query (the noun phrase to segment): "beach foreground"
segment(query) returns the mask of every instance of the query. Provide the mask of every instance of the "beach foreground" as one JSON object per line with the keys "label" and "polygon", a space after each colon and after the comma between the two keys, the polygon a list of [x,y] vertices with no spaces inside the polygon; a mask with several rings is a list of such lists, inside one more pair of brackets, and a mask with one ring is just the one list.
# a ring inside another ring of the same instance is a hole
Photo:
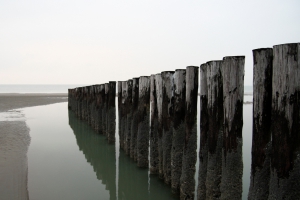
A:
{"label": "beach foreground", "polygon": [[[27,157],[27,152],[30,142],[29,128],[26,123],[23,117],[15,117],[15,115],[6,115],[6,117],[0,119],[0,190],[1,198],[10,199],[28,199],[27,181],[27,172],[28,168]],[[2,93],[0,96],[0,114],[2,115],[14,113],[20,112],[13,109],[43,105],[45,105],[67,101],[67,94],[14,94]]]}

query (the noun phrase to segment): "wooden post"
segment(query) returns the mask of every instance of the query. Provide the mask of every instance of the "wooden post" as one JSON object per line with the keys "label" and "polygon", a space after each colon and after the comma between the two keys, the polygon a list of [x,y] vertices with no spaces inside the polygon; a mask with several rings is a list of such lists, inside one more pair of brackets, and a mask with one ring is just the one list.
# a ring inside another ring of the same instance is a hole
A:
{"label": "wooden post", "polygon": [[103,124],[105,121],[104,117],[103,119],[103,114],[104,110],[103,112],[105,101],[105,84],[101,84],[100,87],[99,102],[98,119],[99,128],[98,133],[103,134],[104,134],[103,128]]}
{"label": "wooden post", "polygon": [[139,121],[138,125],[137,142],[137,163],[138,167],[148,168],[148,154],[149,150],[148,149],[149,145],[150,117],[150,77],[148,76],[141,76],[139,82],[139,96],[138,113],[138,117]]}
{"label": "wooden post", "polygon": [[108,99],[109,85],[110,84],[106,83],[104,85],[103,105],[102,112],[102,130],[103,135],[107,136],[106,137],[106,139],[108,135],[107,130],[108,132],[107,126],[108,122],[107,124],[107,117]]}
{"label": "wooden post", "polygon": [[134,161],[137,161],[137,141],[138,123],[138,112],[139,94],[139,78],[133,78],[132,87],[132,118],[131,125],[131,129],[130,152],[130,157],[134,159]]}
{"label": "wooden post", "polygon": [[83,113],[82,115],[83,111],[83,106],[84,102],[83,104],[84,98],[84,87],[79,87],[81,88],[77,88],[79,89],[78,96],[78,107],[77,111],[78,110],[77,114],[79,117],[79,119],[83,119]]}
{"label": "wooden post", "polygon": [[119,142],[120,147],[121,145],[122,129],[122,125],[121,127],[122,122],[121,117],[122,119],[122,107],[123,109],[122,104],[122,81],[118,81],[118,126]]}
{"label": "wooden post", "polygon": [[120,121],[121,123],[121,134],[119,140],[120,138],[120,148],[124,150],[125,150],[125,134],[126,128],[127,116],[126,109],[127,95],[127,81],[122,81],[122,104]]}
{"label": "wooden post", "polygon": [[262,49],[257,49],[253,50],[253,64],[254,62],[253,71],[253,108],[252,151],[252,157],[250,187],[248,195],[248,200],[263,199],[268,199],[269,193],[270,170],[271,136],[271,129],[270,131],[272,120],[271,122],[272,94],[272,72],[273,52],[272,48],[264,48]]}
{"label": "wooden post", "polygon": [[156,108],[157,106],[158,120],[157,130],[158,142],[158,170],[159,178],[163,179],[164,174],[163,171],[163,149],[162,144],[163,126],[162,107],[162,95],[163,97],[162,90],[162,75],[160,74],[156,74],[155,77],[155,86],[157,101]]}
{"label": "wooden post", "polygon": [[209,125],[208,123],[209,119],[208,112],[208,96],[207,77],[208,65],[207,63],[200,65],[200,141],[199,162],[199,167],[198,184],[197,195],[198,193],[197,199],[199,200],[206,199],[206,186],[207,168],[208,150],[208,146],[207,142]]}
{"label": "wooden post", "polygon": [[94,110],[95,114],[95,120],[94,118],[95,122],[94,120],[95,125],[93,126],[95,126],[95,130],[98,134],[99,132],[99,126],[100,114],[100,110],[101,94],[101,85],[97,85],[95,89],[95,112]]}
{"label": "wooden post", "polygon": [[186,130],[185,139],[185,143],[184,147],[182,169],[182,173],[180,181],[180,199],[194,199],[195,182],[194,178],[195,172],[195,166],[197,158],[197,152],[196,154],[197,146],[197,101],[198,93],[199,71],[199,67],[193,66],[188,66],[186,69],[186,102],[185,109],[186,107],[185,116]]}
{"label": "wooden post", "polygon": [[174,107],[173,102],[173,98],[174,76],[174,71],[166,71],[161,73],[162,79],[162,110],[163,132],[162,138],[163,158],[163,166],[164,180],[166,184],[170,184],[171,182],[171,156],[173,128],[173,111]]}
{"label": "wooden post", "polygon": [[90,88],[90,93],[89,108],[89,115],[88,122],[91,127],[94,128],[94,116],[95,100],[95,89],[96,85],[91,85]]}
{"label": "wooden post", "polygon": [[109,86],[108,97],[108,101],[107,106],[108,104],[107,113],[107,120],[108,138],[108,143],[112,144],[115,143],[115,137],[116,119],[116,109],[115,105],[116,87],[116,82],[114,81],[110,81],[108,85]]}
{"label": "wooden post", "polygon": [[132,113],[132,90],[133,80],[131,79],[126,81],[127,85],[127,95],[125,103],[125,107],[126,119],[125,125],[124,140],[124,148],[126,155],[128,155],[130,154],[131,134]]}
{"label": "wooden post", "polygon": [[273,48],[273,65],[272,88],[272,123],[271,127],[272,141],[272,150],[271,167],[270,184],[269,199],[300,199],[300,117],[300,43],[276,45]]}
{"label": "wooden post", "polygon": [[174,76],[174,99],[173,130],[172,148],[171,153],[171,186],[173,193],[179,193],[180,189],[180,179],[182,170],[182,166],[183,150],[185,142],[185,129],[186,131],[185,122],[185,110],[186,88],[186,69],[176,69]]}
{"label": "wooden post", "polygon": [[223,91],[224,123],[223,144],[222,167],[221,194],[221,199],[242,199],[242,176],[243,172],[242,149],[243,142],[242,139],[243,115],[243,107],[244,85],[244,70],[245,56],[234,56],[232,57],[224,57],[223,60],[222,74],[223,76]]}
{"label": "wooden post", "polygon": [[207,63],[207,99],[208,125],[207,144],[208,148],[207,165],[206,188],[206,198],[209,199],[220,198],[221,194],[220,188],[222,169],[222,161],[223,133],[223,123],[224,119],[223,108],[223,84],[221,71],[223,61],[212,61]]}
{"label": "wooden post", "polygon": [[156,81],[155,76],[157,75],[151,75],[150,80],[150,116],[151,114],[150,121],[151,121],[150,126],[150,174],[158,174],[158,127],[159,122],[158,121],[158,113],[157,102],[156,85]]}

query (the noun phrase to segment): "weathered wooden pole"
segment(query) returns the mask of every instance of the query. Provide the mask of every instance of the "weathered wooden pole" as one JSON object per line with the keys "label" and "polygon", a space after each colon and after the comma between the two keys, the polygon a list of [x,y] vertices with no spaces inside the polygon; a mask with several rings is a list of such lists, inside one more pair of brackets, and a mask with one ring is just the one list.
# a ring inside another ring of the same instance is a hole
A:
{"label": "weathered wooden pole", "polygon": [[127,96],[125,104],[125,108],[126,118],[125,126],[124,141],[124,148],[126,155],[128,155],[130,154],[131,136],[131,132],[132,114],[132,92],[133,80],[131,79],[129,80],[127,80]]}
{"label": "weathered wooden pole", "polygon": [[100,87],[99,95],[98,102],[99,100],[98,104],[99,108],[98,109],[98,133],[103,134],[104,134],[103,131],[103,125],[104,121],[103,116],[104,103],[105,99],[105,84],[101,84]]}
{"label": "weathered wooden pole", "polygon": [[159,178],[163,179],[164,175],[163,170],[163,145],[162,141],[163,129],[163,124],[162,109],[163,103],[162,105],[163,97],[162,99],[163,94],[162,85],[163,85],[162,80],[162,76],[160,73],[155,75],[155,86],[157,101],[156,108],[157,106],[158,120],[157,130],[158,142],[158,172]]}
{"label": "weathered wooden pole", "polygon": [[150,77],[148,76],[141,76],[139,80],[139,96],[138,113],[138,117],[139,121],[138,125],[137,142],[137,166],[145,168],[148,167],[149,138],[150,126]]}
{"label": "weathered wooden pole", "polygon": [[126,111],[127,95],[127,81],[122,81],[122,105],[120,111],[121,109],[120,123],[121,121],[121,134],[119,138],[120,140],[120,148],[124,150],[125,150],[125,135],[126,129],[127,115]]}
{"label": "weathered wooden pole", "polygon": [[82,109],[81,116],[82,114],[81,118],[82,120],[86,120],[86,115],[87,99],[87,90],[86,86],[82,88],[82,99],[81,103],[82,107],[81,111]]}
{"label": "weathered wooden pole", "polygon": [[115,104],[116,92],[116,82],[114,81],[110,81],[108,85],[109,86],[108,97],[108,101],[107,106],[108,104],[107,111],[107,124],[108,134],[107,139],[108,137],[108,143],[112,144],[115,143],[115,139],[116,121],[116,108]]}
{"label": "weathered wooden pole", "polygon": [[300,199],[300,117],[300,43],[276,45],[273,48],[273,65],[272,88],[272,123],[271,127],[272,141],[272,148],[271,167],[270,184],[269,199]]}
{"label": "weathered wooden pole", "polygon": [[100,106],[101,96],[100,90],[101,92],[101,85],[96,85],[95,92],[95,108],[94,113],[95,111],[94,116],[95,114],[94,124],[95,130],[98,134],[99,132],[99,120],[100,108],[99,110]]}
{"label": "weathered wooden pole", "polygon": [[172,148],[171,153],[171,188],[174,193],[179,193],[180,189],[180,179],[182,170],[182,166],[183,150],[185,142],[185,113],[186,91],[186,69],[176,69],[174,76],[174,99],[173,130]]}
{"label": "weathered wooden pole", "polygon": [[163,167],[164,181],[167,185],[171,183],[171,155],[173,131],[173,111],[174,107],[173,102],[174,77],[174,72],[175,71],[166,71],[161,73],[162,79],[162,110],[163,132],[162,138],[163,160]]}
{"label": "weathered wooden pole", "polygon": [[93,129],[94,127],[94,115],[95,99],[95,89],[96,85],[91,85],[90,88],[89,106],[89,114],[88,123]]}
{"label": "weathered wooden pole", "polygon": [[242,149],[243,142],[242,139],[243,115],[243,107],[244,85],[244,70],[245,56],[233,56],[231,57],[224,57],[223,60],[222,74],[223,76],[223,97],[224,119],[223,147],[222,164],[221,194],[221,199],[242,199],[242,178],[243,172]]}
{"label": "weathered wooden pole", "polygon": [[206,186],[207,168],[208,150],[208,146],[207,142],[209,125],[208,123],[209,119],[208,112],[208,95],[207,78],[208,64],[206,63],[201,65],[200,66],[200,141],[199,162],[199,173],[198,180],[197,199],[199,200],[206,199]]}
{"label": "weathered wooden pole", "polygon": [[121,145],[121,141],[122,129],[121,123],[122,111],[122,81],[118,81],[118,129],[119,141],[119,145]]}
{"label": "weathered wooden pole", "polygon": [[257,49],[253,50],[253,108],[252,151],[252,156],[250,187],[248,195],[248,200],[263,199],[268,199],[269,191],[270,172],[271,148],[271,127],[272,89],[272,72],[273,52],[272,48],[264,48],[262,49]]}
{"label": "weathered wooden pole", "polygon": [[158,174],[158,148],[158,128],[159,124],[158,117],[157,96],[156,89],[156,78],[155,80],[156,75],[151,75],[150,80],[150,116],[151,114],[150,121],[150,169],[150,174]]}
{"label": "weathered wooden pole", "polygon": [[131,128],[131,132],[130,137],[131,135],[130,144],[130,157],[134,159],[134,161],[137,161],[137,141],[138,123],[138,111],[139,93],[139,78],[133,78],[132,87],[132,105],[131,109],[132,115]]}
{"label": "weathered wooden pole", "polygon": [[84,96],[83,91],[83,87],[79,87],[78,89],[77,98],[77,113],[76,113],[80,120],[81,118],[82,120],[83,105],[83,94]]}
{"label": "weathered wooden pole", "polygon": [[195,166],[197,158],[197,152],[196,154],[197,146],[197,105],[199,74],[199,67],[193,66],[188,66],[186,69],[186,102],[185,109],[186,107],[185,116],[186,129],[185,136],[185,142],[183,154],[182,173],[180,181],[180,199],[194,199],[195,182],[194,178],[195,172],[196,167]]}
{"label": "weathered wooden pole", "polygon": [[103,105],[102,110],[102,131],[103,135],[105,135],[107,139],[108,132],[107,134],[107,118],[108,102],[108,97],[109,89],[109,85],[110,84],[106,83],[104,85]]}
{"label": "weathered wooden pole", "polygon": [[212,61],[207,63],[207,95],[208,127],[207,141],[208,149],[207,165],[206,188],[206,199],[216,199],[220,198],[221,194],[220,188],[222,169],[222,161],[223,133],[223,123],[224,119],[223,108],[223,84],[221,71],[223,61]]}

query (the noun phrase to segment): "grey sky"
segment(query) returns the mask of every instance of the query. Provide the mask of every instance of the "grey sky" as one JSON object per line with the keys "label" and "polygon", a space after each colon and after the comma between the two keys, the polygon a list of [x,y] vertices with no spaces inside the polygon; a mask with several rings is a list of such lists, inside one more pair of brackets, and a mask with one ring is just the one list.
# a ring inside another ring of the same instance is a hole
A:
{"label": "grey sky", "polygon": [[300,42],[300,0],[275,0],[271,1],[259,0],[244,1],[222,0],[200,1],[153,0],[149,1],[137,0],[116,1],[112,0],[83,1],[75,0],[53,0],[49,1],[29,0],[24,1],[0,0],[0,84],[95,84],[129,79],[138,76],[155,74],[163,71],[184,68],[189,65],[199,65],[208,61],[221,59],[225,56],[246,55],[245,76],[245,85],[252,85],[252,50],[257,48],[270,47],[277,44],[296,42]]}

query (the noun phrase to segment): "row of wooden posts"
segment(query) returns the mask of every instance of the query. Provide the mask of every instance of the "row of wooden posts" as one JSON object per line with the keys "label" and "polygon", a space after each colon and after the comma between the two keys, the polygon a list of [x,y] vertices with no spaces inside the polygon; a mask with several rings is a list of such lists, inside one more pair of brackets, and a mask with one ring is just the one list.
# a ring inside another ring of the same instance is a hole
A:
{"label": "row of wooden posts", "polygon": [[[195,183],[194,179],[197,156],[197,105],[199,68],[195,66],[190,66],[185,69],[180,69],[118,82],[118,123],[120,148],[134,160],[139,167],[149,167],[150,174],[157,174],[165,183],[171,185],[173,192],[180,192],[180,199],[194,199]],[[253,130],[251,180],[248,199],[295,199],[300,198],[300,102],[300,43],[277,45],[271,48],[253,50],[254,61],[253,76]],[[199,158],[200,162],[198,180],[197,199],[242,199],[242,178],[243,172],[242,151],[243,141],[242,137],[243,117],[244,73],[245,56],[224,57],[221,61],[210,61],[200,66],[200,147]],[[73,110],[78,117],[85,120],[94,127],[96,131],[105,135],[110,143],[115,143],[115,121],[116,117],[115,102],[116,82],[110,82],[105,84],[69,89],[69,108]]]}

